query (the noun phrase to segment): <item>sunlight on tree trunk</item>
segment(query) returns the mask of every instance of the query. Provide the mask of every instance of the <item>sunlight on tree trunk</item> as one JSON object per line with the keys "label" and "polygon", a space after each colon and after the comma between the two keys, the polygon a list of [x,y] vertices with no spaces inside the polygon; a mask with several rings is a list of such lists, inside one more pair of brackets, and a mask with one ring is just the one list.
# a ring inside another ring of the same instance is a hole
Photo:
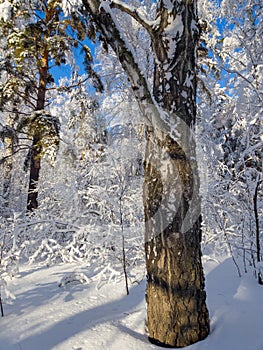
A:
{"label": "sunlight on tree trunk", "polygon": [[[103,3],[97,0],[82,0],[88,12],[92,15],[103,38],[114,50],[128,76],[137,101],[147,124],[147,140],[145,162],[144,205],[145,209],[146,231],[145,240],[147,275],[147,285],[146,296],[148,311],[149,340],[158,345],[169,347],[183,347],[204,339],[209,333],[209,317],[205,301],[206,297],[200,247],[201,238],[199,184],[196,161],[195,147],[192,130],[195,123],[196,113],[196,79],[195,70],[196,48],[199,37],[196,8],[196,1],[158,1],[156,20],[152,25],[144,20],[138,12],[126,4],[118,2]],[[118,9],[130,15],[147,30],[151,38],[154,60],[154,83],[152,92],[137,64],[132,52],[128,50],[123,34],[116,25],[114,16],[109,7]]]}
{"label": "sunlight on tree trunk", "polygon": [[[201,258],[200,242],[201,238],[200,217],[197,210],[190,219],[195,220],[190,225],[186,224],[186,230],[182,230],[189,208],[190,202],[194,195],[194,176],[198,176],[193,171],[193,167],[175,142],[167,137],[161,146],[164,152],[158,150],[158,166],[153,166],[153,155],[156,151],[156,138],[154,142],[148,139],[145,166],[144,200],[146,224],[146,242],[145,246],[146,254],[147,280],[146,298],[147,302],[149,338],[152,343],[159,345],[168,345],[172,347],[182,347],[196,342],[205,338],[209,332],[209,317],[205,302],[206,296],[204,289],[204,279]],[[195,206],[201,205],[195,197]],[[169,163],[166,162],[169,155]],[[167,156],[162,157],[160,153]]]}

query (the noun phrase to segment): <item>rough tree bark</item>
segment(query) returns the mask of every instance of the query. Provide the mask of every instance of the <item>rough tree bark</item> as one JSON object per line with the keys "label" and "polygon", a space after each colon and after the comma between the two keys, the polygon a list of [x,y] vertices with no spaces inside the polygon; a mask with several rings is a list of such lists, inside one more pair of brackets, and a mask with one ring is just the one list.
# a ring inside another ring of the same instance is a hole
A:
{"label": "rough tree bark", "polygon": [[[158,0],[156,20],[152,22],[147,21],[132,7],[118,1],[82,0],[87,12],[95,23],[101,35],[117,54],[122,65],[127,74],[139,106],[147,122],[147,139],[145,159],[144,201],[145,219],[145,244],[147,275],[147,288],[146,293],[149,340],[158,345],[168,347],[183,347],[204,339],[209,333],[209,317],[207,308],[200,248],[201,234],[200,199],[198,194],[199,184],[193,135],[196,113],[196,76],[195,72],[197,40],[199,32],[197,23],[196,0]],[[152,92],[147,83],[116,24],[112,8],[116,8],[129,14],[143,26],[150,35],[155,62]]]}
{"label": "rough tree bark", "polygon": [[41,139],[36,133],[33,138],[30,155],[30,164],[29,183],[27,201],[27,210],[30,211],[37,209],[38,205],[38,183],[40,174],[41,166],[41,154],[42,150],[41,143]]}
{"label": "rough tree bark", "polygon": [[[39,175],[40,177],[42,151],[41,138],[40,130],[35,130],[32,143],[30,157],[30,166],[29,183],[27,201],[27,210],[30,211],[37,209],[38,205],[38,187]],[[40,53],[36,52],[36,60],[40,62],[39,71],[39,82],[37,94],[37,98],[35,111],[45,110],[46,95],[47,89],[47,83],[49,68],[49,54],[47,46],[48,45],[44,45],[39,58],[39,54]],[[54,14],[54,9],[49,10],[46,7],[46,15],[45,22],[48,23],[52,18]],[[44,35],[44,41],[48,40],[50,34],[47,30]]]}
{"label": "rough tree bark", "polygon": [[[160,138],[153,130],[148,138],[145,172],[145,196],[146,234],[148,238],[146,242],[146,259],[148,278],[147,288],[148,322],[150,337],[153,342],[179,347],[185,346],[205,338],[209,331],[209,324],[208,313],[205,302],[204,281],[201,260],[200,242],[201,238],[200,217],[200,200],[198,196],[198,177],[196,161],[194,140],[191,136],[191,129],[195,123],[196,111],[196,91],[195,58],[198,35],[196,5],[194,1],[173,1],[173,7],[164,6],[165,1],[160,1],[157,16],[160,20],[160,24],[154,32],[152,44],[156,59],[153,92],[155,99],[162,108],[168,112],[170,124],[175,123],[175,129],[169,134],[165,134]],[[156,158],[162,150],[159,163],[155,160],[157,167],[153,167],[151,158],[156,154],[156,143],[158,145]],[[166,204],[164,198],[168,193],[169,197]],[[177,27],[176,32],[171,29],[173,25]],[[156,221],[164,224],[156,225]],[[174,197],[175,203],[170,203]],[[170,217],[168,221],[162,218]]]}
{"label": "rough tree bark", "polygon": [[[41,166],[42,150],[43,148],[41,144],[41,130],[35,130],[31,147],[30,158],[30,164],[29,183],[27,201],[27,210],[32,211],[38,207],[38,183],[40,174]],[[38,92],[37,101],[36,111],[44,110],[45,106],[46,84],[48,68],[48,60],[41,60],[46,63],[40,73],[39,86]]]}

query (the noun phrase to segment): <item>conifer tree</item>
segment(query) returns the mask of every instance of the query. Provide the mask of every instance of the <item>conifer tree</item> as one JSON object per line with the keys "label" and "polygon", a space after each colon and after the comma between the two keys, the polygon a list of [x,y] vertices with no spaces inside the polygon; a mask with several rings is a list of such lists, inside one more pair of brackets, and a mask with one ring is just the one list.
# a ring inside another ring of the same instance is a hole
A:
{"label": "conifer tree", "polygon": [[93,28],[73,14],[69,18],[63,14],[60,0],[49,1],[45,0],[29,1],[3,2],[6,6],[5,16],[2,16],[0,27],[1,33],[1,39],[5,44],[4,57],[1,68],[2,77],[1,98],[2,110],[13,114],[13,110],[8,110],[8,105],[15,97],[18,101],[16,111],[19,117],[16,127],[17,132],[25,132],[32,141],[26,162],[30,170],[29,175],[29,184],[27,204],[27,210],[31,211],[37,208],[38,204],[38,183],[43,155],[49,148],[54,152],[59,142],[59,120],[48,113],[49,97],[49,91],[55,88],[52,68],[69,63],[68,57],[72,55],[72,50],[82,44],[88,76],[93,80],[95,86],[99,91],[103,88],[100,79],[92,68],[92,56],[88,46],[83,44],[87,30],[91,39],[94,34]]}

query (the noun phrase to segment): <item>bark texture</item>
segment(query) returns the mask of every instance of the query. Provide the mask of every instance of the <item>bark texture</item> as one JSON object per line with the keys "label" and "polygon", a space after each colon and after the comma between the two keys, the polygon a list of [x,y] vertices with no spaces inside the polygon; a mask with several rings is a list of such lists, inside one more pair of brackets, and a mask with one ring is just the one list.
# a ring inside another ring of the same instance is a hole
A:
{"label": "bark texture", "polygon": [[[129,78],[136,98],[147,123],[147,140],[144,166],[145,174],[144,188],[145,232],[145,244],[147,275],[147,284],[146,295],[149,338],[152,343],[166,347],[183,347],[204,339],[209,333],[209,317],[206,305],[206,297],[200,247],[201,237],[201,225],[199,189],[199,183],[193,134],[196,115],[196,48],[199,34],[197,22],[196,0],[158,0],[156,19],[152,24],[144,20],[137,11],[125,4],[92,0],[82,0],[85,7],[92,18],[105,41],[113,48]],[[116,26],[112,8],[116,8],[127,13],[137,20],[150,34],[155,62],[153,91],[149,91],[149,86],[140,71],[133,56]]]}
{"label": "bark texture", "polygon": [[[38,183],[40,174],[41,166],[42,151],[41,140],[41,134],[40,130],[35,130],[32,143],[30,157],[30,167],[29,182],[27,202],[27,210],[32,211],[38,208]],[[36,60],[40,62],[39,71],[39,80],[38,84],[36,106],[35,111],[45,110],[47,86],[48,75],[49,69],[49,53],[47,45],[45,43],[40,53],[36,52]],[[45,22],[48,23],[52,18],[54,14],[53,8],[49,11],[47,7]],[[48,30],[44,35],[44,42],[48,41],[50,34]]]}
{"label": "bark texture", "polygon": [[27,205],[27,209],[28,211],[32,211],[38,208],[38,184],[41,167],[41,151],[42,153],[41,141],[40,139],[36,134],[33,139],[33,142],[31,147],[30,162],[30,166],[29,185],[28,190]]}
{"label": "bark texture", "polygon": [[145,163],[144,199],[146,226],[146,241],[145,245],[147,274],[147,286],[146,293],[149,336],[150,341],[158,345],[174,347],[181,347],[189,345],[205,338],[209,332],[209,317],[206,305],[206,294],[204,288],[204,278],[202,266],[200,245],[201,237],[200,203],[197,192],[198,186],[198,179],[194,165],[175,141],[168,136],[161,142],[152,131],[148,132],[147,151]]}
{"label": "bark texture", "polygon": [[[144,195],[146,226],[146,259],[148,280],[146,293],[148,309],[148,319],[149,337],[152,343],[174,347],[183,347],[203,339],[209,334],[209,317],[206,305],[206,294],[204,288],[204,278],[201,260],[200,242],[201,242],[199,183],[194,142],[191,131],[194,127],[196,115],[196,88],[195,57],[198,34],[196,7],[195,1],[173,1],[173,8],[165,6],[165,2],[160,1],[157,16],[160,20],[160,25],[155,32],[152,44],[156,59],[153,90],[154,96],[162,108],[168,112],[170,124],[175,126],[168,135],[157,134],[155,129],[148,131],[147,150],[145,161],[145,176]],[[173,33],[171,22],[175,23],[177,27]]]}

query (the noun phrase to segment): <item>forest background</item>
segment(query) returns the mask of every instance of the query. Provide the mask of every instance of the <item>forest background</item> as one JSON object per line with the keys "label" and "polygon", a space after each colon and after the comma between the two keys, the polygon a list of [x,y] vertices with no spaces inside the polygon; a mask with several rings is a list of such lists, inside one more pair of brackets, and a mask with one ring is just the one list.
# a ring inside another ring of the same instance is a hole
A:
{"label": "forest background", "polygon": [[[5,1],[0,2],[1,61],[0,100],[0,163],[1,171],[0,272],[2,293],[7,292],[7,281],[16,273],[20,261],[41,262],[49,265],[63,262],[86,261],[93,271],[103,272],[110,280],[114,271],[124,273],[127,287],[140,278],[132,272],[138,265],[144,265],[144,216],[142,199],[144,139],[145,127],[128,80],[113,51],[99,38],[93,25],[80,15],[76,4],[65,1]],[[199,0],[199,23],[202,30],[198,52],[198,85],[196,139],[202,201],[202,249],[204,254],[215,258],[227,254],[231,256],[240,276],[251,270],[259,283],[262,283],[262,176],[263,48],[263,6],[259,0],[243,1],[215,1]],[[115,9],[119,23],[145,77],[152,77],[152,58],[147,33],[135,20]],[[151,21],[156,10],[156,2],[132,0],[128,3],[138,8]]]}

